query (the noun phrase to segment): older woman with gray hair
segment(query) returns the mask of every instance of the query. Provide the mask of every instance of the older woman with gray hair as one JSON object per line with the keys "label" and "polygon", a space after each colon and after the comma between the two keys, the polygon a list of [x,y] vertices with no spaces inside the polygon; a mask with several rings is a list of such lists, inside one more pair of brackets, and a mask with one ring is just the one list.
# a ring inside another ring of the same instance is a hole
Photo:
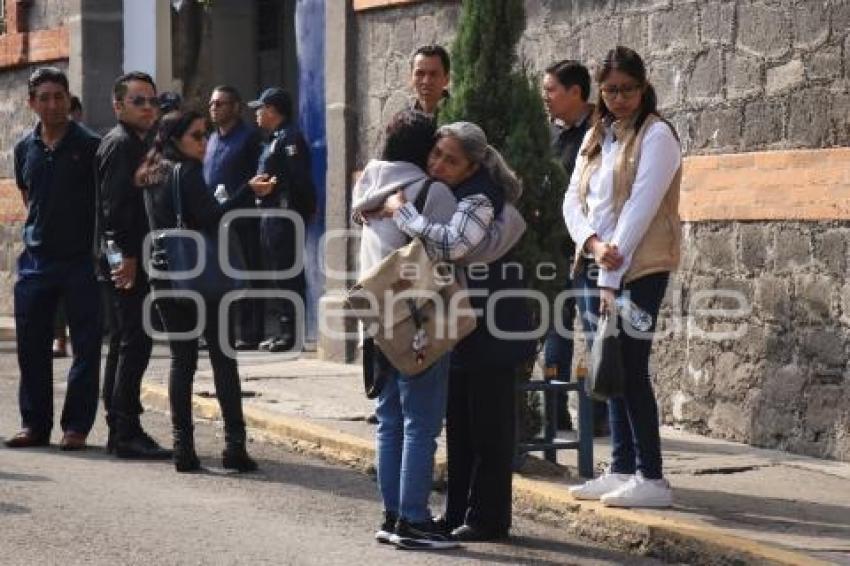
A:
{"label": "older woman with gray hair", "polygon": [[[522,269],[508,254],[491,262],[466,267],[466,276],[473,308],[479,313],[477,329],[458,344],[452,354],[447,413],[448,482],[445,527],[457,541],[476,541],[505,539],[508,535],[511,522],[511,489],[515,418],[515,372],[518,365],[534,354],[535,341],[497,338],[493,331],[514,332],[529,329],[531,316],[523,297],[509,291],[525,287]],[[421,214],[399,193],[388,198],[383,214],[391,214],[399,228],[410,236],[421,238],[432,255],[450,260],[465,256],[480,242],[508,204],[516,202],[522,194],[522,185],[498,151],[489,145],[482,129],[473,123],[457,122],[440,127],[437,132],[437,142],[429,155],[427,167],[429,175],[451,187],[459,204],[448,223],[439,223]],[[493,294],[501,291],[501,298],[494,301]]]}

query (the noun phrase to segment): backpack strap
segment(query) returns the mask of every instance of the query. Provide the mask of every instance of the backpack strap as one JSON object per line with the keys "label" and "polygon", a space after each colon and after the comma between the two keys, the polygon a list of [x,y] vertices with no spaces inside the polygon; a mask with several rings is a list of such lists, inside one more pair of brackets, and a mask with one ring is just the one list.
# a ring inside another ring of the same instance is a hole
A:
{"label": "backpack strap", "polygon": [[416,198],[413,203],[415,208],[420,214],[423,212],[424,208],[430,188],[433,182],[432,178],[428,177],[424,183]]}

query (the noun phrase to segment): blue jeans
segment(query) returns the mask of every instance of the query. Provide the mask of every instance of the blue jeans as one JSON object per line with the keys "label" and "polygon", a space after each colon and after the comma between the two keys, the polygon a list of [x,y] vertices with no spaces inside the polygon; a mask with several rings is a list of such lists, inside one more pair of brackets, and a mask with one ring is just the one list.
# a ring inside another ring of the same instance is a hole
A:
{"label": "blue jeans", "polygon": [[[544,362],[546,367],[557,367],[558,371],[557,378],[562,381],[571,381],[571,373],[573,350],[573,340],[558,333],[557,328],[554,323],[547,336],[544,346]],[[561,313],[555,313],[555,316],[560,316],[564,329],[569,332],[573,330],[576,305],[576,299],[571,296],[564,301]],[[564,291],[570,291],[574,287],[568,272],[564,284]],[[562,393],[559,397],[563,396],[565,404],[566,394]]]}
{"label": "blue jeans", "polygon": [[[612,443],[611,471],[615,473],[632,474],[639,470],[646,479],[660,479],[662,475],[662,463],[658,411],[649,373],[649,361],[653,340],[629,336],[627,332],[621,332],[620,336],[625,377],[625,388],[623,397],[608,400],[608,409]],[[651,315],[653,320],[651,331],[655,330],[658,314],[669,279],[669,273],[665,272],[645,276],[629,283],[616,294],[628,293],[633,302]],[[598,267],[590,262],[585,262],[585,267],[576,279],[576,283],[584,292],[579,298],[578,302],[588,346],[592,344],[597,324],[599,308],[599,297],[596,279]]]}
{"label": "blue jeans", "polygon": [[18,278],[14,287],[14,303],[18,360],[20,369],[19,405],[23,426],[31,428],[36,435],[49,435],[53,425],[53,374],[51,348],[56,310],[61,300],[65,305],[73,354],[73,362],[68,373],[66,394],[60,422],[62,430],[88,434],[94,422],[97,405],[102,334],[100,312],[100,296],[92,259],[88,256],[72,259],[48,259],[24,250],[18,260]]}
{"label": "blue jeans", "polygon": [[431,518],[428,502],[433,480],[434,457],[437,445],[436,440],[441,431],[446,410],[449,358],[448,353],[424,372],[415,376],[409,376],[396,372],[385,384],[377,400],[376,415],[378,419],[377,436],[377,469],[378,483],[385,510],[414,523],[426,522]]}

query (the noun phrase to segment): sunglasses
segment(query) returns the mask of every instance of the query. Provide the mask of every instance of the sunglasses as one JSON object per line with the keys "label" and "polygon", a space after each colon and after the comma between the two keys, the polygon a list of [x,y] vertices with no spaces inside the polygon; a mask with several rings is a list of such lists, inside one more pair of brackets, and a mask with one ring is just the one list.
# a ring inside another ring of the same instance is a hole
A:
{"label": "sunglasses", "polygon": [[200,142],[207,139],[208,137],[208,133],[204,131],[196,131],[194,132],[190,132],[188,135],[193,139],[198,142]]}
{"label": "sunglasses", "polygon": [[125,98],[127,102],[136,107],[142,107],[146,104],[151,107],[158,108],[160,104],[158,97],[147,97],[140,95],[129,97]]}

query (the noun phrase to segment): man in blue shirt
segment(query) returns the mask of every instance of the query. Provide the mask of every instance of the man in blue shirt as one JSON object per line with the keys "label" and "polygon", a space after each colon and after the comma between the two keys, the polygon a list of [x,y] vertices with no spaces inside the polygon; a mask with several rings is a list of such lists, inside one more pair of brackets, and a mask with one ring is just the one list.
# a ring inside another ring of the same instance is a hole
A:
{"label": "man in blue shirt", "polygon": [[[209,103],[209,113],[215,129],[208,142],[203,169],[207,185],[212,192],[223,185],[227,195],[232,195],[253,177],[257,169],[262,146],[260,131],[243,122],[241,118],[242,102],[238,92],[233,86],[223,85],[213,89]],[[236,328],[238,338],[235,343],[236,350],[256,350],[263,335],[263,316],[262,301],[245,299],[236,304],[236,324],[230,326]],[[237,219],[232,225],[242,249],[247,270],[257,271],[262,269],[258,217]]]}
{"label": "man in blue shirt", "polygon": [[60,299],[65,304],[74,357],[68,376],[67,389],[61,420],[63,436],[59,447],[64,450],[83,449],[96,416],[101,342],[100,300],[92,253],[95,228],[95,199],[94,158],[100,141],[98,136],[69,119],[70,99],[67,76],[57,68],[43,67],[36,70],[28,80],[29,106],[39,118],[37,125],[16,144],[14,150],[15,179],[27,208],[27,217],[23,232],[24,249],[17,262],[18,277],[14,289],[17,349],[20,372],[19,404],[23,429],[5,443],[12,448],[48,445],[53,424],[52,362],[51,349],[54,321]]}
{"label": "man in blue shirt", "polygon": [[[311,174],[311,162],[306,141],[297,128],[293,118],[291,96],[280,87],[271,87],[264,90],[259,99],[249,103],[249,107],[256,109],[257,125],[272,136],[261,156],[258,170],[259,178],[264,182],[273,184],[273,191],[257,202],[262,209],[285,209],[297,212],[301,231],[305,233],[306,225],[314,214],[316,206],[315,191]],[[301,270],[295,275],[287,279],[275,279],[274,284],[278,289],[296,292],[304,305],[306,282],[303,266],[303,239],[299,250],[296,238],[297,225],[288,219],[268,215],[260,219],[260,238],[264,269],[268,271],[280,271],[292,268],[300,255]],[[279,326],[277,331],[260,345],[260,349],[272,351],[289,351],[295,343],[297,329],[303,338],[304,320],[295,321],[296,309],[292,301],[276,300],[267,305],[269,315]]]}

